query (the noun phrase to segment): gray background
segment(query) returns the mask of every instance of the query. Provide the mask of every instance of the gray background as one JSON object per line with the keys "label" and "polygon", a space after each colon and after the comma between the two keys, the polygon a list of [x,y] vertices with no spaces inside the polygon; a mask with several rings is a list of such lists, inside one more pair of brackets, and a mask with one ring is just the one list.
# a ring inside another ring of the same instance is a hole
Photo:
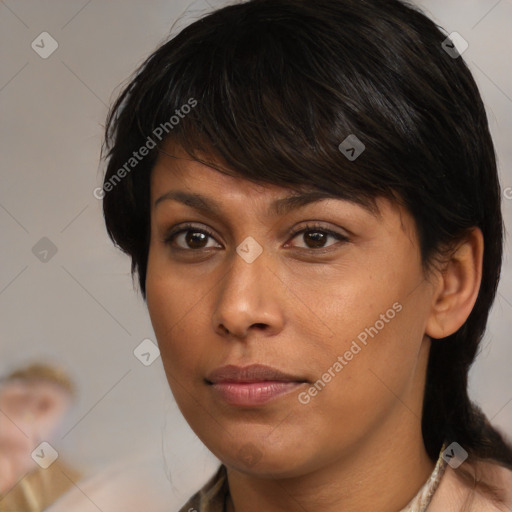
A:
{"label": "gray background", "polygon": [[[216,464],[214,460],[185,424],[168,390],[160,359],[147,368],[134,357],[133,350],[145,338],[155,339],[140,293],[133,291],[128,258],[113,248],[104,230],[100,203],[92,194],[101,181],[100,150],[107,107],[119,92],[119,87],[151,51],[169,35],[170,27],[191,2],[183,0],[120,1],[78,0],[44,1],[0,0],[0,87],[1,151],[0,226],[1,233],[0,300],[0,375],[35,359],[57,361],[73,374],[80,389],[79,398],[54,444],[59,452],[88,471],[98,471],[118,459],[147,457],[154,472],[171,475],[177,504],[192,493]],[[420,3],[429,15],[449,33],[457,30],[470,44],[464,56],[482,92],[498,154],[504,196],[503,207],[508,231],[512,225],[512,74],[510,69],[512,4],[510,0],[426,0]],[[512,433],[511,317],[512,313],[512,270],[507,239],[503,277],[480,356],[471,373],[471,394],[502,431]],[[46,30],[60,45],[51,56],[44,60],[30,47],[33,40]],[[39,260],[31,250],[42,237],[48,237],[58,250],[46,263]],[[190,21],[206,4],[195,2],[172,32]]]}

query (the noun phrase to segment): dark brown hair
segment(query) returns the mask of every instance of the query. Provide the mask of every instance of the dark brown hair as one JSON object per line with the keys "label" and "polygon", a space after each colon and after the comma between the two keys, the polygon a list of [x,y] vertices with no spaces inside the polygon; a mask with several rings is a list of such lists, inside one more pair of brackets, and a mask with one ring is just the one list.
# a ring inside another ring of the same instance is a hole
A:
{"label": "dark brown hair", "polygon": [[[141,290],[144,296],[149,237],[149,176],[163,142],[171,138],[197,160],[199,151],[224,165],[218,169],[253,181],[291,187],[310,187],[366,204],[381,196],[400,202],[415,218],[424,265],[427,269],[442,251],[462,238],[473,226],[481,229],[485,242],[482,282],[477,301],[467,321],[454,335],[432,342],[428,367],[422,424],[424,441],[429,456],[435,461],[443,442],[457,441],[474,459],[492,459],[512,469],[512,448],[468,396],[468,373],[476,355],[495,295],[501,270],[503,226],[495,155],[484,106],[473,78],[461,56],[447,53],[442,44],[448,35],[416,8],[395,0],[253,0],[222,8],[191,24],[155,51],[142,65],[113,106],[108,119],[104,151],[108,163],[104,182],[112,184],[112,179],[138,149],[152,140],[157,147],[106,191],[103,204],[107,230],[113,241],[132,258],[132,271],[138,273]],[[367,149],[351,162],[337,149],[340,143],[354,133]],[[192,99],[198,104],[176,124],[168,122],[172,116]],[[155,141],[155,128],[166,126],[165,137]]]}

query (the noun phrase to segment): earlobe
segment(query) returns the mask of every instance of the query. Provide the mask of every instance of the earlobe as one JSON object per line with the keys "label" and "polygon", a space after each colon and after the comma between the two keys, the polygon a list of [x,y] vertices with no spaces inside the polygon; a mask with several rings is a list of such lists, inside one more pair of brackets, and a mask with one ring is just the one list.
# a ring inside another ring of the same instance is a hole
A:
{"label": "earlobe", "polygon": [[477,227],[471,229],[463,241],[459,243],[451,254],[449,259],[438,276],[439,280],[432,298],[432,306],[431,313],[426,325],[426,334],[432,338],[437,339],[446,337],[456,332],[464,323],[472,311],[478,295],[482,276],[482,268],[484,244],[482,231]]}

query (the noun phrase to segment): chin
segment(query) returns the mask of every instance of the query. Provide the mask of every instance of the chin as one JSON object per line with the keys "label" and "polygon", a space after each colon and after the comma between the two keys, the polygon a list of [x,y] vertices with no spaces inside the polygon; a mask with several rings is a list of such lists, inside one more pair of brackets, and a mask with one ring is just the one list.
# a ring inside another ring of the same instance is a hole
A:
{"label": "chin", "polygon": [[273,478],[277,479],[297,477],[307,472],[307,454],[303,446],[297,447],[293,447],[289,445],[271,446],[267,443],[263,442],[251,441],[250,437],[246,436],[234,443],[233,439],[227,440],[229,444],[216,455],[225,465],[233,469],[242,473],[263,478]]}

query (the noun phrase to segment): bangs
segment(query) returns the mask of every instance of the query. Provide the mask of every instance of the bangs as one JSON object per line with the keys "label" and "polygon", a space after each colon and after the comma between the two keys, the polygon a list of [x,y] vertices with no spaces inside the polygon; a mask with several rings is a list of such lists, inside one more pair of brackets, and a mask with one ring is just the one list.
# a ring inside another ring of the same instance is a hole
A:
{"label": "bangs", "polygon": [[[255,182],[264,182],[287,187],[313,188],[331,192],[341,198],[371,206],[378,194],[392,198],[391,185],[399,181],[384,170],[390,150],[377,135],[383,128],[376,126],[376,111],[371,115],[360,107],[366,104],[370,112],[372,99],[358,85],[369,80],[347,54],[351,43],[344,48],[343,41],[315,40],[314,34],[323,30],[308,16],[298,32],[296,14],[293,27],[287,24],[286,12],[269,9],[264,16],[260,10],[239,20],[235,5],[232,9],[232,30],[228,33],[215,30],[216,12],[208,18],[210,30],[199,39],[187,28],[155,54],[143,70],[143,90],[135,93],[139,99],[134,120],[141,138],[145,138],[159,126],[169,122],[170,118],[193,99],[198,104],[178,120],[158,143],[158,149],[163,153],[163,145],[170,139],[194,159],[229,174],[236,175]],[[350,135],[357,137],[365,146],[364,152],[352,161],[340,152],[339,145]],[[381,87],[381,107],[386,104],[385,88]],[[167,69],[162,69],[160,59],[165,54]],[[337,60],[338,66],[332,67],[333,59]],[[390,122],[389,134],[395,131]]]}

